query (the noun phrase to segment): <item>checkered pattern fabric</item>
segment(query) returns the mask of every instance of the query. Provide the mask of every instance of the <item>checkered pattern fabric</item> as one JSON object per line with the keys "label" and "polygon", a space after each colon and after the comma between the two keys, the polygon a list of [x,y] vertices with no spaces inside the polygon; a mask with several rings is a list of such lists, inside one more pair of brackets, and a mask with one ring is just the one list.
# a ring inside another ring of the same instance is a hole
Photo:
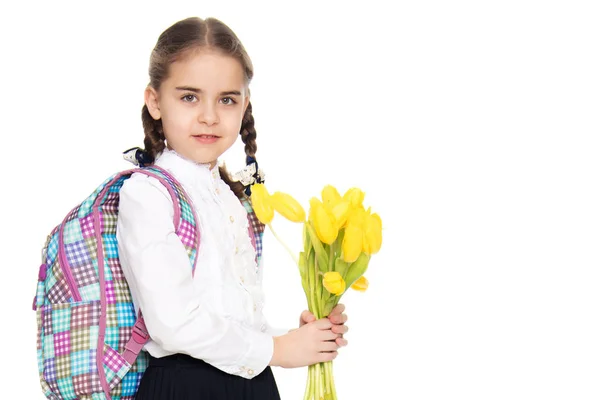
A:
{"label": "checkered pattern fabric", "polygon": [[[45,243],[34,304],[38,328],[37,337],[38,368],[42,390],[48,399],[121,400],[133,400],[143,373],[147,367],[148,355],[142,351],[131,366],[123,357],[125,346],[131,337],[136,316],[128,285],[122,272],[119,260],[116,232],[120,189],[125,181],[135,172],[144,173],[159,179],[172,195],[175,207],[176,231],[187,251],[193,271],[200,241],[200,235],[191,203],[183,188],[170,174],[158,167],[152,166],[118,173],[109,178],[79,205],[69,212],[63,222],[54,228]],[[242,200],[254,233],[257,257],[261,257],[264,226],[257,219],[248,200]]]}
{"label": "checkered pattern fabric", "polygon": [[253,209],[249,198],[245,198],[241,200],[246,210],[248,215],[248,219],[254,235],[257,257],[257,263],[259,266],[262,254],[262,241],[265,228],[265,224],[260,222]]}

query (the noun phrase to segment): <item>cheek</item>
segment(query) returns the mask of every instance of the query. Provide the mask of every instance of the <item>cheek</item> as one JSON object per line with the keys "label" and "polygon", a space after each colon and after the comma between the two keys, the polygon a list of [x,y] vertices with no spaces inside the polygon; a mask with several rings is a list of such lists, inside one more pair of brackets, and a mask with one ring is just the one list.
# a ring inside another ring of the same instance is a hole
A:
{"label": "cheek", "polygon": [[192,109],[186,109],[183,107],[173,107],[165,109],[163,113],[163,125],[165,129],[171,130],[177,132],[184,130],[189,130],[193,125],[196,121],[195,114]]}
{"label": "cheek", "polygon": [[228,133],[234,135],[235,133],[235,135],[239,134],[240,130],[241,130],[242,118],[243,116],[238,112],[233,113],[233,112],[229,115],[227,115],[227,118],[222,122],[226,122],[222,125],[225,125]]}

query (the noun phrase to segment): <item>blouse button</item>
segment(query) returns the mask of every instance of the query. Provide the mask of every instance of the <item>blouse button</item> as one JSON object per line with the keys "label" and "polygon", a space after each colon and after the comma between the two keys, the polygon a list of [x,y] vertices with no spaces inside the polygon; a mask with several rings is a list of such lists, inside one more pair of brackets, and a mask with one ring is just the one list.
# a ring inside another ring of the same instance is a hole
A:
{"label": "blouse button", "polygon": [[254,373],[255,372],[251,369],[248,369],[247,371],[248,375],[252,376]]}
{"label": "blouse button", "polygon": [[234,218],[235,217],[231,216],[229,218],[231,223],[232,222],[233,223],[234,222]]}

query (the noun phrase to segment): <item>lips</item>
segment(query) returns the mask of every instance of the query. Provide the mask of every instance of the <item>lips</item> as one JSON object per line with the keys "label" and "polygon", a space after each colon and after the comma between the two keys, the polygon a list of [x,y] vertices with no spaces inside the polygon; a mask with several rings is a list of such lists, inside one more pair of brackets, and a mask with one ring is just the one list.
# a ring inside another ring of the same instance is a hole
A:
{"label": "lips", "polygon": [[220,138],[219,136],[210,134],[199,134],[197,135],[193,135],[193,137],[203,139],[215,139]]}
{"label": "lips", "polygon": [[208,134],[200,134],[198,135],[194,135],[192,136],[195,140],[196,141],[202,144],[212,144],[216,142],[220,137],[216,135]]}

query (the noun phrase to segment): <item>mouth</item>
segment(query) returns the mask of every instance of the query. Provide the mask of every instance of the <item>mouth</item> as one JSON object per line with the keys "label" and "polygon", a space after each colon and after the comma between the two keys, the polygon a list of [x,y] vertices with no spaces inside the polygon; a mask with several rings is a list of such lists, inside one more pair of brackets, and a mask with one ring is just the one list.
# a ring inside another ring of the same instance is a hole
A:
{"label": "mouth", "polygon": [[209,143],[213,143],[218,140],[220,136],[209,134],[201,134],[197,135],[192,135],[193,138],[198,141],[205,144]]}

